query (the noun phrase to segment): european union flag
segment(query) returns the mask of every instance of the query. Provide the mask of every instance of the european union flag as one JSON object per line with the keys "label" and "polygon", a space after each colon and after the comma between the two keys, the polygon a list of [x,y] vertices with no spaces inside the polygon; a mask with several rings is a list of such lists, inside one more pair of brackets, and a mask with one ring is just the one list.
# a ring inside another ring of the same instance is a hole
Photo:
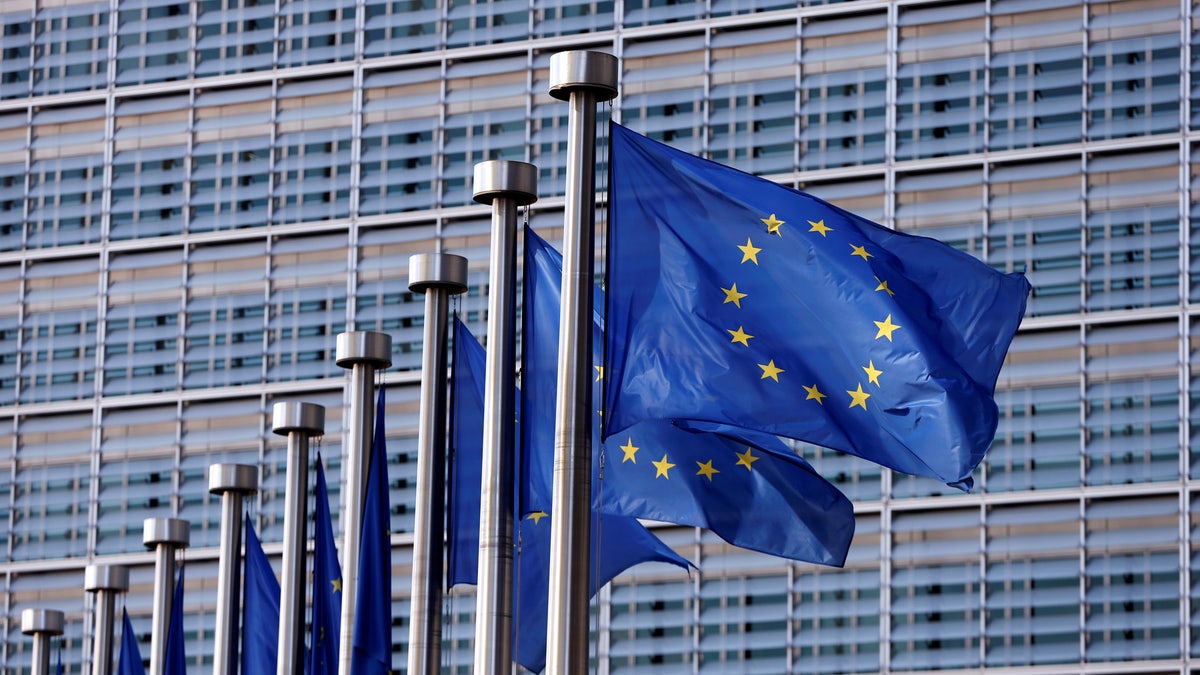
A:
{"label": "european union flag", "polygon": [[326,478],[320,454],[318,454],[316,465],[316,487],[314,517],[314,552],[313,575],[312,632],[310,639],[309,660],[307,671],[311,675],[336,675],[338,667],[342,581],[332,527]]}
{"label": "european union flag", "polygon": [[482,473],[483,403],[485,396],[486,353],[466,326],[456,318],[455,323],[453,360],[451,372],[450,438],[447,528],[447,584],[477,584]]}
{"label": "european union flag", "polygon": [[[791,559],[841,566],[844,562],[854,533],[853,505],[844,495],[774,436],[726,428],[725,434],[691,432],[662,421],[646,421],[633,426],[621,437],[601,445],[598,419],[594,436],[595,476],[601,481],[593,490],[599,508],[609,513],[708,528],[733,545]],[[524,409],[528,463],[535,471],[548,472],[553,462],[553,440],[539,430],[554,426],[553,384],[557,381],[557,328],[560,312],[562,257],[528,227],[525,234],[525,364],[523,368],[527,405]],[[531,489],[530,504],[548,503],[548,485],[537,484]],[[599,317],[595,318],[594,361],[600,364],[603,339]],[[594,386],[601,387],[605,373],[597,366]]]}
{"label": "european union flag", "polygon": [[386,457],[386,445],[384,424],[385,410],[385,389],[381,387],[378,395],[374,433],[364,501],[354,623],[353,642],[350,671],[351,675],[385,675],[391,670],[391,604],[392,600],[391,581],[390,513]]}
{"label": "european union flag", "polygon": [[[481,481],[485,352],[466,326],[456,320],[452,381],[450,514],[448,533],[450,568],[449,585],[476,583],[479,547],[479,518]],[[550,515],[537,511],[518,523],[514,533],[516,540],[514,583],[515,611],[514,644],[515,659],[525,668],[538,673],[544,668],[547,627],[550,537]],[[643,562],[661,562],[688,568],[689,564],[633,518],[603,514],[592,511],[592,559],[597,568],[590,577],[592,594],[624,570]],[[517,476],[518,485],[524,485],[526,477]]]}
{"label": "european union flag", "polygon": [[183,624],[183,614],[184,569],[181,565],[177,575],[177,582],[174,590],[172,609],[165,648],[164,674],[169,675],[186,675],[187,669],[185,643]]}
{"label": "european union flag", "polygon": [[608,317],[609,386],[606,401],[610,437],[645,419],[692,420],[700,429],[715,423],[755,429],[844,451],[906,473],[928,476],[964,489],[994,437],[998,415],[993,398],[996,377],[1024,311],[1030,286],[1021,274],[1006,275],[938,241],[890,230],[804,193],[671,148],[614,124],[612,129]]}
{"label": "european union flag", "polygon": [[62,658],[62,641],[59,641],[58,646],[57,654],[56,675],[64,675],[64,668]]}
{"label": "european union flag", "polygon": [[259,673],[267,675],[276,672],[281,589],[274,572],[251,523],[247,515],[245,531],[245,553],[244,594],[242,612],[242,628],[241,674],[249,675]]}
{"label": "european union flag", "polygon": [[145,669],[137,642],[127,611],[123,608],[123,624],[120,651],[118,659],[117,675],[145,675]]}

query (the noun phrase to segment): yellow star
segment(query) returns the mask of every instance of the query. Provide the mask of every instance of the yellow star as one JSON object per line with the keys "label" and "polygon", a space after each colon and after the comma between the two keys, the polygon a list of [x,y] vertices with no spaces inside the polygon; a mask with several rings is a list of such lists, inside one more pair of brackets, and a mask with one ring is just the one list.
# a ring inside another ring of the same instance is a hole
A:
{"label": "yellow star", "polygon": [[697,475],[703,475],[711,481],[713,480],[713,475],[721,472],[712,466],[712,461],[711,459],[703,463],[697,461],[698,468]]}
{"label": "yellow star", "polygon": [[833,228],[826,226],[823,219],[818,221],[807,221],[811,225],[809,232],[817,232],[824,238],[830,230],[831,232]]}
{"label": "yellow star", "polygon": [[894,297],[895,293],[888,287],[888,282],[885,280],[881,280],[877,277],[874,278],[880,283],[874,291],[884,291],[890,296]]}
{"label": "yellow star", "polygon": [[886,337],[891,343],[892,339],[892,333],[897,329],[903,327],[892,323],[892,317],[890,313],[883,322],[876,321],[874,322],[878,329],[875,339],[879,339],[881,337]]}
{"label": "yellow star", "polygon": [[619,446],[624,454],[622,461],[623,464],[628,461],[636,464],[636,452],[641,448],[633,445],[631,437],[629,437],[626,445]]}
{"label": "yellow star", "polygon": [[765,379],[770,378],[779,383],[778,375],[786,371],[775,366],[773,359],[767,364],[758,364],[763,371],[763,373],[760,379]]}
{"label": "yellow star", "polygon": [[812,387],[801,385],[807,393],[806,400],[816,400],[818,404],[823,405],[823,398],[828,396],[819,391],[817,384],[810,386]]}
{"label": "yellow star", "polygon": [[743,327],[739,326],[738,330],[726,330],[732,335],[732,342],[736,343],[740,343],[748,347],[748,340],[754,337],[754,336],[744,332]]}
{"label": "yellow star", "polygon": [[537,511],[529,514],[526,518],[534,521],[535,525],[539,525],[542,518],[548,517],[548,513],[541,511]]}
{"label": "yellow star", "polygon": [[863,391],[860,383],[856,386],[856,390],[847,390],[846,393],[850,395],[852,399],[849,407],[853,407],[858,406],[866,410],[866,401],[870,396],[870,394]]}
{"label": "yellow star", "polygon": [[753,246],[750,238],[748,237],[746,245],[737,247],[743,252],[743,256],[741,262],[744,263],[748,261],[751,261],[758,265],[757,255],[762,249]]}
{"label": "yellow star", "polygon": [[758,461],[759,457],[753,456],[751,449],[748,447],[744,453],[735,453],[738,458],[736,465],[745,466],[749,472],[751,471],[753,462]]}
{"label": "yellow star", "polygon": [[773,212],[768,218],[760,219],[767,227],[768,233],[773,233],[781,237],[780,226],[786,222],[777,219],[775,214]]}
{"label": "yellow star", "polygon": [[866,251],[864,246],[858,246],[851,244],[853,250],[851,255],[860,257],[865,260],[869,258],[873,257],[873,255]]}
{"label": "yellow star", "polygon": [[331,581],[333,592],[342,592],[342,581],[340,577]]}
{"label": "yellow star", "polygon": [[597,373],[595,381],[599,381],[603,379],[604,370],[603,366],[596,365],[598,366],[593,366]]}
{"label": "yellow star", "polygon": [[874,367],[873,360],[869,360],[868,366],[862,368],[868,376],[869,382],[877,386],[881,386],[878,378],[883,372]]}
{"label": "yellow star", "polygon": [[722,288],[721,290],[725,293],[725,297],[724,304],[732,302],[740,309],[740,300],[745,297],[747,297],[747,294],[738,292],[736,283],[733,283],[729,289]]}
{"label": "yellow star", "polygon": [[665,453],[660,461],[652,462],[656,469],[656,474],[655,478],[659,477],[663,477],[669,480],[668,472],[670,468],[674,468],[676,465],[668,462],[666,453]]}

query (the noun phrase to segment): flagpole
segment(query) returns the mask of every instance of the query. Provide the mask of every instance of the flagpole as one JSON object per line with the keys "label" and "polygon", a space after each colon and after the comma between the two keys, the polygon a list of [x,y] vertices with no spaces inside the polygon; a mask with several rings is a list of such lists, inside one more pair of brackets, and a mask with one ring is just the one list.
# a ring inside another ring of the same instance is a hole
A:
{"label": "flagpole", "polygon": [[168,624],[171,614],[176,569],[175,554],[178,549],[187,547],[190,542],[190,525],[187,521],[171,518],[146,518],[143,525],[143,543],[147,548],[154,549],[156,556],[150,662],[150,675],[164,675]]}
{"label": "flagpole", "polygon": [[241,539],[244,498],[255,493],[258,489],[259,475],[257,466],[236,464],[216,464],[208,466],[209,493],[221,495],[221,520],[216,617],[216,625],[214,637],[213,675],[235,675],[238,667],[240,580]]}
{"label": "flagpole", "polygon": [[345,495],[345,506],[342,516],[343,539],[342,552],[342,604],[339,643],[339,675],[349,675],[352,656],[363,504],[372,440],[372,427],[374,420],[373,380],[377,369],[385,369],[391,366],[392,339],[389,334],[367,331],[353,331],[338,334],[336,344],[336,364],[351,371],[348,419],[344,445],[345,459],[342,471],[342,489]]}
{"label": "flagpole", "polygon": [[592,354],[596,161],[596,104],[617,96],[617,59],[611,55],[587,50],[553,54],[550,64],[550,96],[569,102],[564,230],[563,273],[559,344],[551,530],[550,581],[548,600],[547,675],[571,675],[587,672],[588,654],[590,520],[591,516],[592,422]]}
{"label": "flagpole", "polygon": [[95,594],[93,651],[90,675],[110,675],[112,670],[112,652],[115,605],[116,595],[127,591],[129,586],[128,568],[120,565],[91,564],[85,568],[85,591]]}
{"label": "flagpole", "polygon": [[21,629],[22,633],[33,636],[31,675],[49,675],[50,661],[50,637],[62,635],[64,626],[64,613],[58,610],[36,609],[23,609],[21,616]]}
{"label": "flagpole", "polygon": [[465,292],[467,288],[467,259],[451,254],[417,254],[409,258],[409,289],[425,295],[421,390],[419,412],[418,451],[410,619],[408,673],[415,675],[435,675],[440,672],[441,612],[445,524],[444,519],[445,494],[447,331],[449,295]]}
{"label": "flagpole", "polygon": [[476,675],[500,675],[512,672],[513,578],[513,497],[515,393],[515,322],[517,208],[536,201],[537,167],[523,162],[496,160],[475,164],[473,199],[478,202],[493,205],[489,271],[487,346],[483,432],[482,484],[476,610],[475,654],[474,661]]}
{"label": "flagpole", "polygon": [[273,433],[287,436],[286,482],[280,613],[277,675],[294,675],[303,671],[306,584],[307,528],[307,502],[309,458],[309,437],[324,434],[325,408],[317,404],[300,402],[276,402],[273,407]]}

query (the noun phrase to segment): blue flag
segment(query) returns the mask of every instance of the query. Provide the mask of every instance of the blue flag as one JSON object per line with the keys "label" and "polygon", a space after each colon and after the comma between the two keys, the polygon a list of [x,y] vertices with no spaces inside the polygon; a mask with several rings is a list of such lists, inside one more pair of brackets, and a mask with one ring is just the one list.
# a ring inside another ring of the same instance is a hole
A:
{"label": "blue flag", "polygon": [[123,609],[123,623],[121,643],[118,659],[117,675],[145,675],[145,669],[135,635],[127,611]]}
{"label": "blue flag", "polygon": [[[726,428],[724,434],[691,432],[662,421],[646,421],[629,428],[620,438],[601,445],[598,419],[594,435],[595,477],[602,480],[592,489],[599,508],[610,513],[707,528],[734,545],[786,558],[837,566],[843,565],[855,530],[852,502],[774,436]],[[528,227],[525,234],[526,267],[525,284],[525,315],[524,410],[527,463],[539,474],[549,470],[553,462],[554,443],[542,430],[554,427],[554,408],[562,268],[561,255]],[[530,507],[549,502],[548,486],[538,483],[530,488]],[[600,321],[597,316],[593,343],[595,363],[599,363],[603,340]],[[596,368],[595,387],[603,384],[603,371]]]}
{"label": "blue flag", "polygon": [[62,641],[59,641],[58,646],[57,654],[56,675],[64,675],[64,668],[62,658]]}
{"label": "blue flag", "polygon": [[241,658],[241,673],[248,675],[256,673],[270,674],[276,672],[281,589],[274,572],[251,523],[247,515],[245,533],[245,554],[244,595],[242,613],[243,632]]}
{"label": "blue flag", "polygon": [[309,661],[307,670],[310,675],[336,675],[338,667],[342,580],[332,528],[326,479],[321,458],[318,453],[316,470],[317,476],[314,515],[314,547],[312,621],[312,634],[310,638]]}
{"label": "blue flag", "polygon": [[[483,394],[485,352],[464,324],[456,321],[452,378],[454,395],[451,416],[451,454],[450,518],[448,526],[449,557],[451,561],[449,585],[476,583],[479,547],[478,517],[481,489]],[[537,673],[544,668],[547,627],[550,537],[550,515],[538,511],[522,520],[516,530],[514,651],[517,663]],[[589,579],[592,594],[623,571],[641,562],[662,562],[688,568],[688,562],[659,540],[635,519],[592,512],[591,559],[597,565]]]}
{"label": "blue flag", "polygon": [[607,434],[617,436],[642,419],[690,420],[696,429],[728,424],[802,440],[856,455],[904,473],[927,476],[965,490],[971,487],[971,474],[993,440],[998,418],[993,389],[1005,354],[1024,313],[1030,286],[1021,274],[1006,275],[938,241],[890,230],[801,192],[674,149],[614,124],[612,129],[608,317]]}
{"label": "blue flag", "polygon": [[183,623],[183,597],[185,573],[182,565],[178,572],[172,603],[172,608],[165,649],[164,675],[186,675],[187,669],[185,643]]}
{"label": "blue flag", "polygon": [[353,635],[353,652],[351,656],[350,675],[386,675],[391,669],[392,634],[391,619],[391,567],[390,516],[384,423],[385,393],[381,386],[377,401],[375,426],[364,501]]}
{"label": "blue flag", "polygon": [[447,507],[447,582],[449,586],[477,583],[482,470],[483,406],[485,391],[486,352],[466,326],[456,318],[450,392],[451,396],[450,411],[448,502]]}

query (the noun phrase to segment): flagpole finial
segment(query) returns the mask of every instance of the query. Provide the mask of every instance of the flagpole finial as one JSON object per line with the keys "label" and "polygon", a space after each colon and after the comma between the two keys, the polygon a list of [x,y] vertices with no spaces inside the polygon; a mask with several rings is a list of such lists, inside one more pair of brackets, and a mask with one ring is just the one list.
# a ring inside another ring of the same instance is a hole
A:
{"label": "flagpole finial", "polygon": [[364,364],[383,369],[389,368],[392,364],[392,343],[391,336],[387,334],[373,331],[350,331],[337,334],[336,341],[336,362],[338,366],[349,370],[356,364]]}
{"label": "flagpole finial", "polygon": [[319,435],[324,433],[325,423],[325,408],[317,404],[302,402],[276,402],[273,407],[273,432],[278,435],[287,435],[294,432],[311,435]]}
{"label": "flagpole finial", "polygon": [[439,289],[451,294],[461,294],[467,290],[467,258],[452,254],[415,254],[409,257],[409,289],[422,294],[431,289]]}
{"label": "flagpole finial", "polygon": [[226,492],[235,492],[252,493],[258,491],[259,475],[258,467],[252,465],[234,464],[212,464],[208,471],[210,493],[219,494]]}
{"label": "flagpole finial", "polygon": [[550,95],[559,100],[568,101],[573,90],[588,90],[594,95],[597,102],[609,100],[617,96],[618,62],[615,56],[603,52],[587,51],[572,51],[552,54],[550,65]]}
{"label": "flagpole finial", "polygon": [[536,166],[525,162],[506,160],[492,160],[478,163],[474,167],[474,185],[473,200],[483,204],[492,204],[496,198],[506,198],[519,206],[529,205],[538,199],[536,190],[538,170]]}
{"label": "flagpole finial", "polygon": [[64,613],[58,610],[29,608],[22,611],[21,618],[21,632],[27,635],[44,634],[52,636],[62,635],[64,628]]}
{"label": "flagpole finial", "polygon": [[86,567],[85,572],[85,590],[89,592],[106,591],[127,592],[129,587],[129,573],[127,567],[120,565],[93,564]]}
{"label": "flagpole finial", "polygon": [[180,547],[188,547],[190,543],[190,522],[180,519],[159,517],[145,519],[143,530],[143,544],[148,548],[153,548],[160,544],[165,544]]}

